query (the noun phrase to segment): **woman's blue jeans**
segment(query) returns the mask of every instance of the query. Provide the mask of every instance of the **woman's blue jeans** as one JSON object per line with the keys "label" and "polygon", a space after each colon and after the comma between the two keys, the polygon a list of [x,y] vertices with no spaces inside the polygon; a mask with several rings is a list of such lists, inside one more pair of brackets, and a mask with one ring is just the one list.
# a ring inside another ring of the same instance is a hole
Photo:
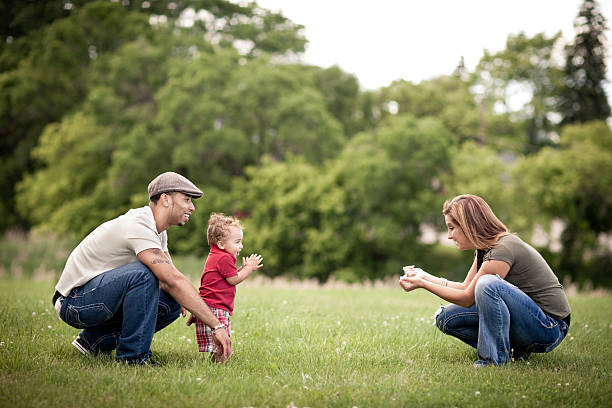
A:
{"label": "woman's blue jeans", "polygon": [[60,314],[61,319],[75,328],[84,329],[79,335],[89,346],[94,354],[109,353],[116,348],[116,359],[139,364],[144,363],[151,355],[150,346],[155,332],[162,329],[177,319],[181,311],[181,307],[171,296],[160,290],[158,280],[148,267],[140,262],[134,262],[100,274],[85,284],[75,288],[63,299]]}
{"label": "woman's blue jeans", "polygon": [[556,319],[544,313],[536,303],[518,288],[496,275],[483,275],[478,280],[475,287],[475,305],[467,308],[452,304],[441,307],[435,318],[437,327],[444,333],[455,337],[477,349],[478,359],[485,363],[502,364],[510,361],[512,349],[515,354],[542,353],[551,351],[561,343],[570,328],[565,321]]}

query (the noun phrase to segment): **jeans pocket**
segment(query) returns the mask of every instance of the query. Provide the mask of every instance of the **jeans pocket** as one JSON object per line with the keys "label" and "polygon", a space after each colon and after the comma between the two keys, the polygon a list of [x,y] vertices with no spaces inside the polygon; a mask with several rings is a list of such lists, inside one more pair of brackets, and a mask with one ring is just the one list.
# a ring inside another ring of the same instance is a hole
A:
{"label": "jeans pocket", "polygon": [[74,327],[81,329],[98,325],[111,318],[113,313],[108,309],[104,303],[97,303],[79,307],[67,305],[65,322]]}

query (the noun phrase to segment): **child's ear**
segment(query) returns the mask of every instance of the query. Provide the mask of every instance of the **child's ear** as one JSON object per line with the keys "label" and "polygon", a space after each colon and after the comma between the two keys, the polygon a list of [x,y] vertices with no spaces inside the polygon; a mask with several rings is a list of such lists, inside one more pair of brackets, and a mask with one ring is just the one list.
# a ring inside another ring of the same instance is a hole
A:
{"label": "child's ear", "polygon": [[222,241],[218,241],[217,243],[217,247],[221,249],[224,249],[224,245],[223,245]]}

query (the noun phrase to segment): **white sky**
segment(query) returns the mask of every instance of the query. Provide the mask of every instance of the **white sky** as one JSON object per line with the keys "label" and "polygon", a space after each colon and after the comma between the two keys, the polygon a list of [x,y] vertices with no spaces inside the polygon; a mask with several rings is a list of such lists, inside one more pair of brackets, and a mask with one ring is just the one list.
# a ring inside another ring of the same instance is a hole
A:
{"label": "white sky", "polygon": [[[567,42],[574,38],[573,22],[583,0],[379,0],[375,2],[358,0],[256,0],[261,7],[281,12],[294,22],[305,26],[305,36],[309,42],[303,58],[304,62],[322,67],[337,65],[346,72],[355,74],[363,89],[376,89],[390,84],[393,80],[404,79],[415,83],[440,75],[451,74],[463,55],[468,70],[473,70],[486,48],[491,52],[503,51],[508,35],[524,31],[529,37],[541,32],[551,36],[560,30]],[[612,26],[612,0],[598,0],[599,7],[608,22],[608,26]],[[608,44],[608,73],[612,68],[612,47]],[[608,97],[611,98],[612,87],[607,85]],[[607,32],[608,43],[612,42],[612,34]]]}

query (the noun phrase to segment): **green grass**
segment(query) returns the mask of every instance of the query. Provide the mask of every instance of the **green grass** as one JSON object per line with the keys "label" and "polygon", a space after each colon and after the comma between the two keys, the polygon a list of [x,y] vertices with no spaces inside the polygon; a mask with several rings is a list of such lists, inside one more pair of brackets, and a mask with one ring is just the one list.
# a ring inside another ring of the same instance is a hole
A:
{"label": "green grass", "polygon": [[78,332],[58,319],[50,303],[53,283],[2,279],[0,287],[0,407],[206,407],[288,407],[310,407],[503,406],[611,406],[612,386],[612,296],[575,295],[570,298],[573,309],[571,330],[565,341],[553,353],[532,356],[530,360],[495,368],[473,368],[476,352],[462,343],[438,332],[432,323],[432,315],[440,303],[435,297],[422,291],[407,294],[398,289],[365,288],[359,289],[314,289],[249,287],[248,282],[238,287],[235,315],[232,320],[234,356],[229,365],[212,364],[197,351],[194,330],[179,320],[155,336],[151,349],[164,367],[130,367],[118,364],[109,358],[90,358],[80,355],[70,344]]}

